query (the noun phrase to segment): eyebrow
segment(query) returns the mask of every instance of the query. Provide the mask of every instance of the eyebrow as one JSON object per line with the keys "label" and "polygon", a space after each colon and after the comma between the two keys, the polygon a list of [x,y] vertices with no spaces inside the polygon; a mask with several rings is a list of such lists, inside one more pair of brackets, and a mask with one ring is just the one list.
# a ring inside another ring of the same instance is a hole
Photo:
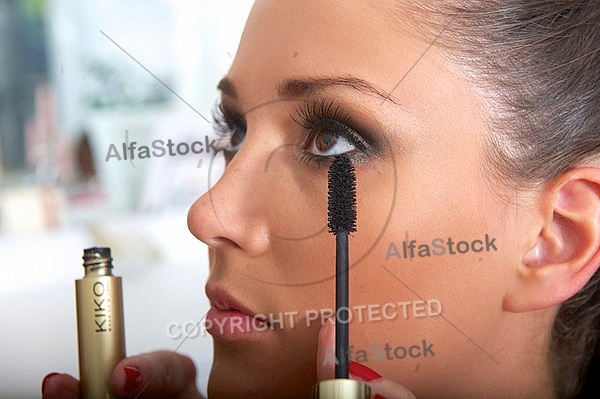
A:
{"label": "eyebrow", "polygon": [[[300,97],[315,94],[324,89],[335,87],[343,87],[352,89],[367,94],[373,94],[383,99],[388,100],[396,104],[399,104],[390,94],[366,80],[350,75],[344,76],[293,78],[287,79],[277,84],[277,93],[280,98]],[[219,83],[217,87],[222,93],[233,98],[237,98],[238,94],[235,86],[229,78],[225,77]]]}
{"label": "eyebrow", "polygon": [[234,98],[238,97],[237,91],[234,84],[233,83],[229,78],[225,77],[220,80],[217,86],[217,89],[221,91],[222,93]]}

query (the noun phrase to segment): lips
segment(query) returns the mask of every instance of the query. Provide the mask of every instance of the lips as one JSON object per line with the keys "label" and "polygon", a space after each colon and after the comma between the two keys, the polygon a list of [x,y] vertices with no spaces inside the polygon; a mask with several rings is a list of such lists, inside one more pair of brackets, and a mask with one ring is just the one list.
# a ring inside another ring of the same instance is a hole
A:
{"label": "lips", "polygon": [[242,304],[237,300],[228,292],[229,288],[224,289],[207,284],[205,290],[208,298],[212,306],[220,310],[236,310],[242,313],[251,317],[255,316],[257,314]]}
{"label": "lips", "polygon": [[207,283],[205,291],[208,298],[212,306],[206,317],[206,329],[213,337],[228,340],[235,340],[248,339],[262,333],[272,330],[270,325],[264,315],[259,315],[236,299],[228,292],[228,288],[224,289]]}

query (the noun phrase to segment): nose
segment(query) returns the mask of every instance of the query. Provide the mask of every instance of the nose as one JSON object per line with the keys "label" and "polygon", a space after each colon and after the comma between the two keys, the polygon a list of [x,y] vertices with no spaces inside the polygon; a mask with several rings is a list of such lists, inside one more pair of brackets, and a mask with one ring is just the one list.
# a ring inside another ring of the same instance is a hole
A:
{"label": "nose", "polygon": [[268,148],[260,148],[260,145],[252,147],[250,142],[246,142],[240,152],[236,154],[227,166],[223,175],[211,189],[196,200],[189,210],[187,221],[190,232],[197,238],[205,243],[210,247],[235,249],[243,251],[246,256],[255,257],[262,255],[268,250],[270,243],[269,227],[266,211],[269,205],[269,184],[261,170],[264,166],[268,152]]}

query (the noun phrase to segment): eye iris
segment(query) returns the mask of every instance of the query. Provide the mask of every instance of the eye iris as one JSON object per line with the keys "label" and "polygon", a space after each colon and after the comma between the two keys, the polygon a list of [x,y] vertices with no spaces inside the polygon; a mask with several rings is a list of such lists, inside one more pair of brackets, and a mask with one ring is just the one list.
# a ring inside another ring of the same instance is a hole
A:
{"label": "eye iris", "polygon": [[328,151],[332,147],[337,143],[338,138],[336,134],[331,132],[327,130],[321,130],[317,135],[315,139],[315,145],[318,150],[324,152]]}
{"label": "eye iris", "polygon": [[230,144],[234,147],[238,146],[241,142],[242,141],[241,134],[240,135],[239,130],[236,129],[234,133],[231,137],[230,140]]}

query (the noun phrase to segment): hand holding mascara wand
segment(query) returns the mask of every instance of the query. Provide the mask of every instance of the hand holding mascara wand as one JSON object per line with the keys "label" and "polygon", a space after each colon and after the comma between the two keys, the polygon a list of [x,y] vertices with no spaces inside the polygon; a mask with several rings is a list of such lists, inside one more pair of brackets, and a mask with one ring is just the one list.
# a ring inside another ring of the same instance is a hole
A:
{"label": "hand holding mascara wand", "polygon": [[349,364],[348,357],[349,335],[348,317],[349,307],[349,258],[348,235],[356,231],[356,221],[357,217],[356,206],[356,182],[354,169],[347,155],[341,155],[334,158],[329,170],[328,179],[328,231],[336,236],[336,318],[335,353],[337,361],[335,368],[335,380],[322,381],[315,386],[313,398],[322,399],[361,399],[370,397],[370,388],[362,382],[349,379]]}

